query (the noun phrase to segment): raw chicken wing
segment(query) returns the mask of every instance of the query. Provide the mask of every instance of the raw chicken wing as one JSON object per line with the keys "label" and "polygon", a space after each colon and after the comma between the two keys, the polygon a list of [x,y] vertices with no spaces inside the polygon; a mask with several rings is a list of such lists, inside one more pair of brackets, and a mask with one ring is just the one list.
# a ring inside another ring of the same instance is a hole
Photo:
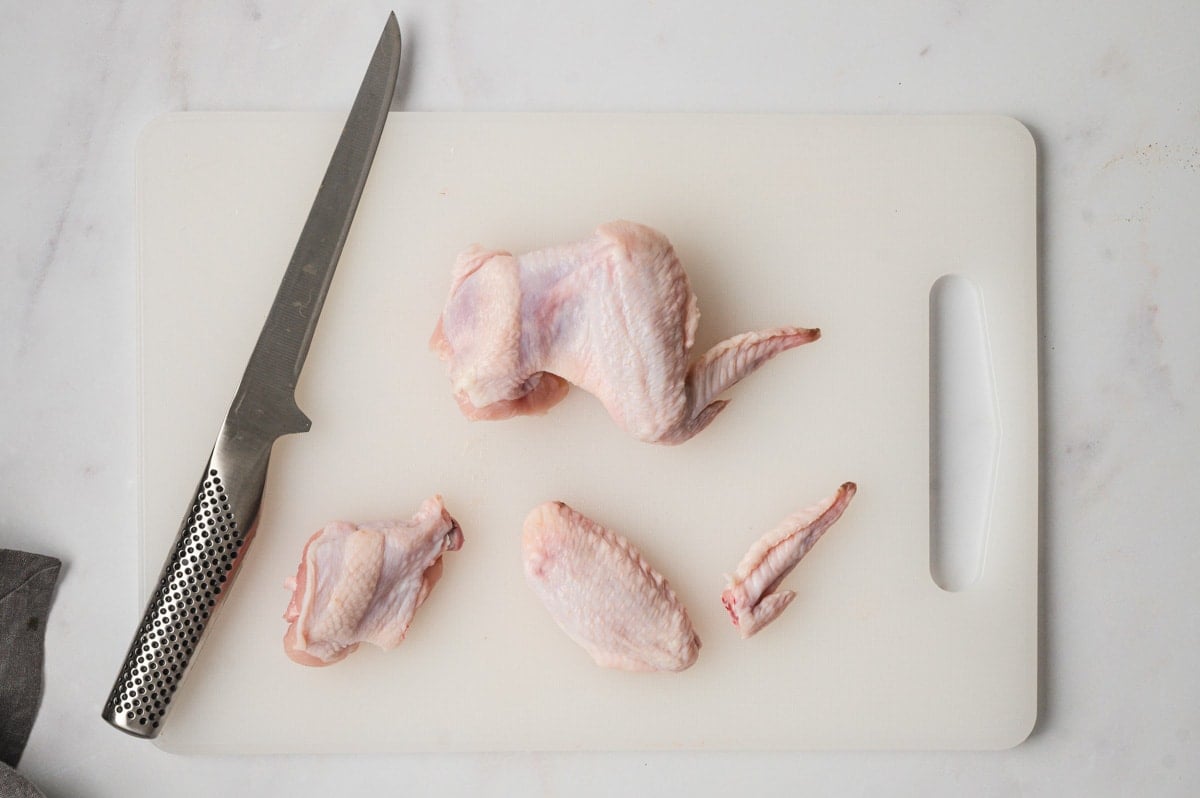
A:
{"label": "raw chicken wing", "polygon": [[685,610],[664,577],[651,567],[629,541],[589,519],[561,502],[547,502],[535,508],[525,519],[522,543],[525,577],[558,625],[602,667],[636,671],[681,671],[694,664],[701,644]]}
{"label": "raw chicken wing", "polygon": [[640,440],[665,444],[680,444],[705,428],[728,402],[715,398],[778,353],[817,339],[820,330],[786,327],[740,334],[720,343],[698,359],[690,359],[699,317],[697,300],[672,245],[663,234],[639,224],[619,221],[601,225],[589,239],[518,256],[474,246],[458,255],[448,300],[429,344],[448,365],[452,389],[463,413],[471,419],[503,419],[518,415],[544,413],[565,397],[572,383],[595,395],[619,425]]}
{"label": "raw chicken wing", "polygon": [[745,556],[721,597],[726,610],[743,638],[748,638],[777,618],[796,596],[794,591],[774,592],[823,534],[842,514],[857,491],[855,483],[847,482],[833,495],[821,502],[791,515],[752,546]]}
{"label": "raw chicken wing", "polygon": [[445,508],[439,495],[426,500],[411,520],[355,524],[335,521],[311,537],[304,546],[297,573],[284,583],[294,593],[283,618],[290,623],[284,638],[284,649],[291,659],[303,665],[324,666],[341,660],[357,649],[360,642],[368,642],[387,650],[402,642],[414,615],[441,576],[443,552],[459,550],[464,542],[461,529]]}

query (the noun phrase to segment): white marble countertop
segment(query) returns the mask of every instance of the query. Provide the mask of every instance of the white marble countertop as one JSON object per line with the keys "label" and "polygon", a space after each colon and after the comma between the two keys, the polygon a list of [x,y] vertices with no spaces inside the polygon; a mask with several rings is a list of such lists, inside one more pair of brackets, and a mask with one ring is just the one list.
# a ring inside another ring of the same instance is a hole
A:
{"label": "white marble countertop", "polygon": [[1040,154],[1043,452],[1040,716],[1028,742],[999,753],[589,754],[223,758],[175,756],[111,730],[98,716],[136,617],[135,264],[132,169],[135,139],[148,120],[169,110],[342,110],[389,4],[244,0],[174,3],[9,3],[0,8],[0,83],[3,99],[0,264],[0,545],[55,555],[65,563],[47,634],[46,697],[20,768],[50,796],[257,794],[299,796],[385,788],[410,794],[755,794],[1192,795],[1200,782],[1200,578],[1200,490],[1200,354],[1200,245],[1196,213],[1200,200],[1200,6],[1189,0],[1092,4],[937,2],[921,4],[606,0],[555,13],[549,3],[403,3],[395,8],[406,37],[403,107],[416,110],[673,110],[862,113],[994,112],[1016,116],[1034,132]]}

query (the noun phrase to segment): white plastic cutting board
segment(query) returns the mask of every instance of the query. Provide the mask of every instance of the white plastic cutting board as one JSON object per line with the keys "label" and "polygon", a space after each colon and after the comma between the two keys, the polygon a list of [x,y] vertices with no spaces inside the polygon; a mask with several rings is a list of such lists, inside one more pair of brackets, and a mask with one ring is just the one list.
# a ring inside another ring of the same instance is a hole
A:
{"label": "white plastic cutting board", "polygon": [[[314,421],[311,433],[281,440],[275,448],[258,534],[233,592],[180,691],[159,744],[174,751],[234,752],[633,749],[998,748],[1023,740],[1035,721],[1038,483],[1036,328],[1035,154],[1026,129],[1000,117],[818,117],[775,115],[392,114],[297,389],[299,405]],[[440,362],[427,349],[457,251],[473,242],[517,252],[586,237],[597,223],[619,217],[651,224],[673,239],[702,308],[696,353],[734,332],[785,324],[821,327],[821,341],[781,355],[728,393],[733,402],[706,432],[679,447],[655,447],[623,435],[593,398],[576,390],[546,417],[471,423],[459,415]],[[343,122],[341,114],[171,114],[148,127],[137,160],[140,244],[143,596],[151,589],[265,316]],[[434,492],[441,493],[467,536],[401,647],[389,653],[368,647],[324,670],[295,666],[282,652],[284,589],[306,537],[330,520],[405,517]],[[530,507],[559,498],[629,537],[668,578],[688,608],[704,644],[697,665],[680,675],[602,671],[556,628],[522,579],[520,525]],[[930,576],[930,288],[941,274],[968,276],[982,299],[1000,446],[984,455],[991,469],[982,572],[969,589],[946,593]],[[718,599],[724,580],[753,541],[792,511],[822,498],[847,479],[860,485],[852,507],[785,583],[800,596],[780,620],[748,642],[737,637]]]}

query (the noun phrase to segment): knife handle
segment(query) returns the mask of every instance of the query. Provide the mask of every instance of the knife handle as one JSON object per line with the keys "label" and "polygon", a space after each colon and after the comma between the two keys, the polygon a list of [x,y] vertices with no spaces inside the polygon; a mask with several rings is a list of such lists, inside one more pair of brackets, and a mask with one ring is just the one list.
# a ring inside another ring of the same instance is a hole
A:
{"label": "knife handle", "polygon": [[143,738],[156,738],[175,694],[237,574],[255,531],[273,439],[251,443],[230,430],[228,422],[222,429],[173,544],[102,714],[103,718],[118,729]]}

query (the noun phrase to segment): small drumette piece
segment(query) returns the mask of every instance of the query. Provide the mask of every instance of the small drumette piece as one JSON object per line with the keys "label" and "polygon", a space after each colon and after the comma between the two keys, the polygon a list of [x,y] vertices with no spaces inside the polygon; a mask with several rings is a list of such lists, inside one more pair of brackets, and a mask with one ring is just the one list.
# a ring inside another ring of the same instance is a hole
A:
{"label": "small drumette piece", "polygon": [[364,641],[389,650],[403,641],[414,615],[441,576],[443,552],[461,549],[463,542],[462,530],[445,508],[439,495],[425,501],[409,521],[388,521],[358,524],[334,522],[312,536],[305,544],[296,575],[287,579],[284,586],[294,592],[283,618],[290,623],[284,638],[285,653],[297,663],[314,666],[328,665],[345,658]]}
{"label": "small drumette piece", "polygon": [[720,598],[743,639],[748,638],[777,618],[796,596],[794,591],[774,592],[823,534],[841,515],[857,491],[855,483],[847,482],[839,487],[836,493],[819,503],[791,515],[753,545],[745,556],[732,577],[728,577],[728,586]]}

